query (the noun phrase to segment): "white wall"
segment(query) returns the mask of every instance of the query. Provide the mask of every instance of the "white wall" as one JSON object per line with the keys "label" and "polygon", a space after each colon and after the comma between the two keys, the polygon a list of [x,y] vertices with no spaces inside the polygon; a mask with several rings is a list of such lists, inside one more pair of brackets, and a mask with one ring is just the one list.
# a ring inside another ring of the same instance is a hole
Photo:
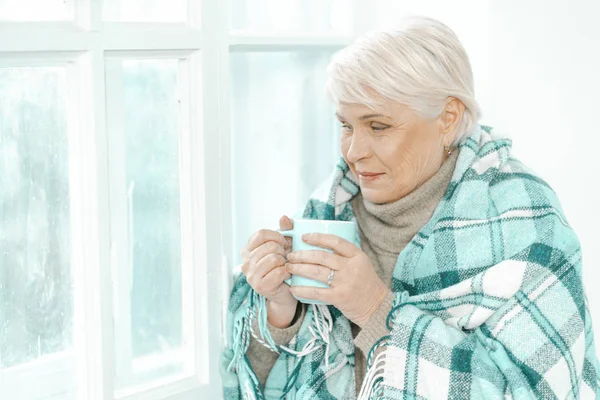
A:
{"label": "white wall", "polygon": [[596,335],[600,338],[600,292],[594,283],[600,283],[600,215],[597,210],[600,203],[600,127],[598,119],[600,112],[600,3],[596,0],[564,1],[560,0],[494,1],[490,11],[490,89],[487,113],[489,121],[513,135],[515,154],[540,174],[557,192],[569,221],[579,235],[583,249],[583,278],[592,313]]}
{"label": "white wall", "polygon": [[583,272],[584,282],[592,313],[596,336],[600,338],[600,292],[594,283],[600,284],[600,215],[597,211],[600,201],[600,125],[597,119],[600,115],[600,0],[505,0],[501,1],[481,0],[457,0],[450,2],[443,0],[381,0],[381,6],[376,12],[378,26],[391,25],[404,15],[426,15],[442,20],[455,31],[467,49],[474,69],[476,94],[484,112],[482,122],[503,130],[513,137],[515,154],[550,184],[558,194],[568,219],[578,234],[582,243],[584,261]]}

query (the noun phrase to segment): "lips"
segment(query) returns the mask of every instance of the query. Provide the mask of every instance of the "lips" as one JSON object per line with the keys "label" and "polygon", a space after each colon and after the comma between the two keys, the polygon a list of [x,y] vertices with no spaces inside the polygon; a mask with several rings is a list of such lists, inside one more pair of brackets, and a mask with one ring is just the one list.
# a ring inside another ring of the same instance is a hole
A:
{"label": "lips", "polygon": [[364,172],[358,172],[359,176],[364,176],[368,177],[380,175],[383,173]]}
{"label": "lips", "polygon": [[359,180],[364,181],[372,181],[377,179],[384,174],[382,173],[368,172],[364,171],[366,172],[358,172],[359,178]]}

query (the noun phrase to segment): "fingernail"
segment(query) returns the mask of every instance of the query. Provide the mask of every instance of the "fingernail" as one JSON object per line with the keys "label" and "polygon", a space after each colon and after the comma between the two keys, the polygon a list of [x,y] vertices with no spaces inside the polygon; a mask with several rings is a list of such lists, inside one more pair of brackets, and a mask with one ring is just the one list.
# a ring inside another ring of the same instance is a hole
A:
{"label": "fingernail", "polygon": [[312,236],[312,234],[303,234],[302,237],[303,241],[310,240]]}
{"label": "fingernail", "polygon": [[293,267],[290,263],[286,263],[285,266],[287,271],[290,272],[292,271]]}

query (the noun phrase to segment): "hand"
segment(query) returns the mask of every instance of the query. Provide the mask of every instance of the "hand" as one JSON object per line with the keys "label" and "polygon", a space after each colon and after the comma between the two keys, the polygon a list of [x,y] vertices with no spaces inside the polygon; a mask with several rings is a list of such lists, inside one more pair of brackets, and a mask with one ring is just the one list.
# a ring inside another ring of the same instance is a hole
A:
{"label": "hand", "polygon": [[334,270],[334,278],[329,288],[299,287],[291,288],[292,293],[298,297],[323,301],[336,307],[350,320],[362,327],[367,324],[371,316],[381,304],[390,291],[375,271],[366,254],[359,248],[352,243],[335,235],[318,233],[304,234],[302,240],[308,244],[333,250],[334,254],[321,250],[313,250],[295,251],[288,254],[288,271],[292,274],[297,275],[327,283],[330,272]]}
{"label": "hand", "polygon": [[[261,229],[250,238],[247,245],[242,251],[243,264],[241,269],[253,289],[267,299],[267,312],[269,324],[279,328],[284,328],[289,326],[295,314],[298,302],[291,294],[288,285],[282,282],[290,277],[285,267],[286,256],[291,250],[291,238],[284,237],[281,233],[271,230]],[[282,216],[279,222],[281,230],[288,230],[293,228],[293,221],[286,216]]]}

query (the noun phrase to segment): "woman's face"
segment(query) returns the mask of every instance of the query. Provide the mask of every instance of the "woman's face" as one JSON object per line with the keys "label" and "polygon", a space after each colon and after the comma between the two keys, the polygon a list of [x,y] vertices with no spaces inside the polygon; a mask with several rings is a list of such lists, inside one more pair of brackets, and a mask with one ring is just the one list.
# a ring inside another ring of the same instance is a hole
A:
{"label": "woman's face", "polygon": [[439,118],[427,120],[420,117],[406,105],[389,101],[376,110],[360,104],[340,104],[337,108],[337,116],[341,123],[341,153],[359,183],[364,198],[376,204],[383,204],[395,201],[409,194],[436,173],[446,157],[443,146],[451,144],[455,136],[449,133],[448,123],[454,126],[453,115],[448,115],[446,110]]}

